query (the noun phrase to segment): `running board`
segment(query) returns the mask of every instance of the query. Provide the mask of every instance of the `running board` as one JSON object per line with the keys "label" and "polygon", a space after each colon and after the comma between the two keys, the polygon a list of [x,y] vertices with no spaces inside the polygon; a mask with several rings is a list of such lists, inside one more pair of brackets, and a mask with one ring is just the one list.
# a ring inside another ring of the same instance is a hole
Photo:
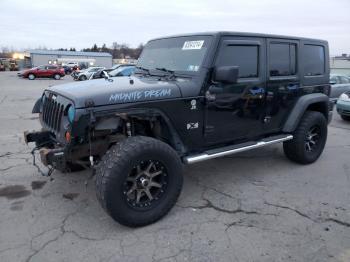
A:
{"label": "running board", "polygon": [[187,164],[191,164],[206,160],[224,156],[241,152],[269,145],[293,139],[293,135],[287,134],[289,135],[281,135],[269,137],[258,141],[244,143],[231,146],[228,146],[216,149],[209,150],[197,155],[188,156],[184,158],[184,162]]}

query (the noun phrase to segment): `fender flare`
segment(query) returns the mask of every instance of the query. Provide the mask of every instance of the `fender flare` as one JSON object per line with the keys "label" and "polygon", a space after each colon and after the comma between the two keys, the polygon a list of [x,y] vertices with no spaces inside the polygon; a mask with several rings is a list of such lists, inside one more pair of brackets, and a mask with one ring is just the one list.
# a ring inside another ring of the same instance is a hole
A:
{"label": "fender flare", "polygon": [[33,115],[35,113],[41,113],[42,103],[42,98],[39,98],[35,103],[33,108],[32,111]]}
{"label": "fender flare", "polygon": [[162,111],[158,109],[136,109],[134,110],[129,110],[127,114],[131,116],[133,115],[137,115],[154,116],[159,116],[164,122],[169,130],[169,131],[171,135],[172,144],[173,144],[175,150],[182,154],[186,152],[186,149],[178,133],[175,129],[169,117]]}
{"label": "fender flare", "polygon": [[314,93],[310,94],[304,95],[298,99],[288,117],[282,129],[282,131],[287,133],[289,132],[293,132],[297,127],[302,117],[307,109],[314,104],[321,104],[321,108],[322,108],[321,112],[325,115],[326,119],[328,119],[329,103],[329,98],[327,95],[320,93]]}
{"label": "fender flare", "polygon": [[120,109],[115,112],[111,113],[110,111],[109,115],[110,116],[106,115],[103,116],[100,111],[95,115],[98,116],[102,116],[106,118],[111,117],[113,117],[124,114],[131,117],[141,117],[150,118],[159,117],[163,120],[167,127],[171,135],[171,141],[173,145],[175,150],[181,155],[185,153],[186,152],[186,148],[183,142],[178,133],[174,127],[169,117],[162,111],[158,109],[150,108],[140,108],[132,109],[128,108],[130,109]]}

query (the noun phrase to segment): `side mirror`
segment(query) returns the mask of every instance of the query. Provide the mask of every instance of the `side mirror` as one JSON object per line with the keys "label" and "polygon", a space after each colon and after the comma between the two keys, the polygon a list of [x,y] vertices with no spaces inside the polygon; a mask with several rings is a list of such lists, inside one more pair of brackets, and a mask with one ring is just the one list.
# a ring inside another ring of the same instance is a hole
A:
{"label": "side mirror", "polygon": [[329,82],[331,85],[335,85],[336,83],[336,81],[331,81]]}
{"label": "side mirror", "polygon": [[230,84],[238,83],[237,82],[239,70],[239,67],[237,66],[222,66],[220,67],[216,67],[214,71],[214,75],[213,80],[216,82],[220,82]]}

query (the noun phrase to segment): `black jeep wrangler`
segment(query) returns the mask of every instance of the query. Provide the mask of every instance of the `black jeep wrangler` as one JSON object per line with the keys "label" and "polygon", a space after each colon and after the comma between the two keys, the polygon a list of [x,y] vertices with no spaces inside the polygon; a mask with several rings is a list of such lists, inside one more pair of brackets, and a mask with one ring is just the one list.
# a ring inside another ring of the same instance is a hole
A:
{"label": "black jeep wrangler", "polygon": [[104,79],[54,86],[46,89],[33,108],[33,113],[39,113],[43,131],[25,133],[25,141],[37,143],[34,150],[39,150],[42,163],[51,168],[63,171],[72,171],[80,167],[92,167],[95,172],[97,197],[104,209],[119,223],[134,227],[147,225],[163,217],[174,205],[181,191],[183,180],[183,166],[201,161],[281,142],[287,157],[300,164],[309,164],[317,160],[324,148],[327,137],[327,122],[331,120],[333,106],[329,101],[329,62],[328,45],[326,41],[302,38],[246,33],[216,32],[175,36],[156,39],[148,42],[139,58],[136,73],[132,77],[111,78],[106,74]]}

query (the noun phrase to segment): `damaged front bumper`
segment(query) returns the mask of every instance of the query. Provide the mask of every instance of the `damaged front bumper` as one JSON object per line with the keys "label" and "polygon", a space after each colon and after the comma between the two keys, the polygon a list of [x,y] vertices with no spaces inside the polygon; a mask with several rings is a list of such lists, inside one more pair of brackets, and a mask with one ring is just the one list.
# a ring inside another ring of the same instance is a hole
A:
{"label": "damaged front bumper", "polygon": [[[33,165],[37,167],[41,174],[50,175],[53,169],[64,171],[66,168],[67,159],[66,158],[66,149],[63,147],[59,147],[55,140],[53,138],[51,132],[47,131],[30,132],[26,131],[24,134],[24,140],[27,144],[35,141],[36,147],[32,150],[33,160]],[[43,164],[44,165],[49,168],[48,174],[45,174],[41,169],[36,163],[35,154],[36,151],[39,151],[40,159]]]}

